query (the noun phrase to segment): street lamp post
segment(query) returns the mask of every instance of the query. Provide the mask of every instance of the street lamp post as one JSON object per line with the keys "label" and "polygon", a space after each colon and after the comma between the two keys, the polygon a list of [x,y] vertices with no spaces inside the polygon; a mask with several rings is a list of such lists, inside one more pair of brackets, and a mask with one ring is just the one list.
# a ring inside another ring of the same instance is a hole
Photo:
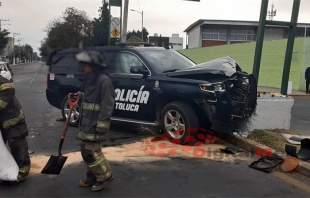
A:
{"label": "street lamp post", "polygon": [[142,28],[141,32],[142,36],[141,39],[142,37],[142,43],[144,41],[143,38],[143,11],[141,12],[138,11],[133,9],[129,9],[132,11],[135,11],[142,15]]}

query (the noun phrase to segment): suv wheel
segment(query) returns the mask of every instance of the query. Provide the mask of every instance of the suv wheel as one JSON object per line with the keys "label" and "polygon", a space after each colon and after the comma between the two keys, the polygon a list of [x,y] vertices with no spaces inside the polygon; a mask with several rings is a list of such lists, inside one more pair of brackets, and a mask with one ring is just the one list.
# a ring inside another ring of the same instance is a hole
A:
{"label": "suv wheel", "polygon": [[[70,120],[69,121],[69,126],[74,127],[78,126],[79,117],[80,107],[79,109],[79,104],[77,104],[73,109]],[[63,99],[61,106],[61,110],[63,118],[66,119],[67,119],[67,118],[69,111],[69,106],[70,108],[68,101],[68,95],[66,95]]]}
{"label": "suv wheel", "polygon": [[190,106],[182,102],[171,102],[164,107],[161,114],[161,125],[163,129],[163,132],[169,135],[170,140],[172,140],[175,142],[176,139],[178,143],[184,144],[192,140],[193,139],[189,136],[196,137],[199,127],[199,121],[195,112]]}

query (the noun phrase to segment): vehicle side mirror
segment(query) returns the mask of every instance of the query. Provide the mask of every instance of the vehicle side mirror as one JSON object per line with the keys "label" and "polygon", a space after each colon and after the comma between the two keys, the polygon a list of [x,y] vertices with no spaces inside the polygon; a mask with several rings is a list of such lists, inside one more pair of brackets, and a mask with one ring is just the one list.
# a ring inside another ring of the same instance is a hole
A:
{"label": "vehicle side mirror", "polygon": [[133,66],[130,68],[130,72],[134,74],[139,74],[148,75],[149,73],[149,71],[143,66]]}

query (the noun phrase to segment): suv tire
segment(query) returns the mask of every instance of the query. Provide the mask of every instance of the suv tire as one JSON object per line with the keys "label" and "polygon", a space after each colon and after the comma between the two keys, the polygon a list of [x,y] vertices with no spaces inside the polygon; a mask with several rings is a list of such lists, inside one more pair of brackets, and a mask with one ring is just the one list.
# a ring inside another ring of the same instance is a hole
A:
{"label": "suv tire", "polygon": [[[71,117],[71,118],[69,122],[69,126],[73,127],[77,127],[79,122],[79,115],[80,111],[79,113],[80,107],[79,109],[79,104],[77,104],[73,109],[72,114],[74,115],[72,116]],[[63,98],[61,106],[61,112],[64,119],[68,118],[67,117],[67,113],[68,115],[69,110],[68,95],[67,95]]]}
{"label": "suv tire", "polygon": [[167,134],[168,138],[173,142],[183,144],[194,141],[199,130],[199,120],[194,110],[188,105],[182,102],[176,101],[168,104],[162,109],[161,118],[161,124],[163,131],[164,134]]}

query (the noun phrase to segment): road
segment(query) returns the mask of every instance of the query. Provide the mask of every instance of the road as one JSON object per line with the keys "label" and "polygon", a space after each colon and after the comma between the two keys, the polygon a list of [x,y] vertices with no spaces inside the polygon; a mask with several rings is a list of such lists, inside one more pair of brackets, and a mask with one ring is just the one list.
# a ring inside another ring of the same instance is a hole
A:
{"label": "road", "polygon": [[[215,144],[204,145],[199,149],[204,149],[205,155],[194,153],[195,148],[177,146],[162,142],[156,145],[156,142],[149,143],[154,134],[147,129],[139,126],[116,123],[112,123],[111,130],[111,141],[107,143],[110,147],[103,147],[103,151],[109,161],[114,173],[115,180],[102,191],[94,193],[88,188],[82,188],[77,185],[79,180],[84,178],[86,167],[79,154],[79,141],[77,137],[77,128],[69,128],[64,144],[63,153],[68,159],[60,175],[56,176],[39,174],[51,154],[55,154],[57,150],[61,131],[64,123],[55,121],[60,117],[60,111],[48,104],[45,95],[46,74],[48,70],[47,66],[38,63],[13,66],[16,94],[24,109],[28,126],[30,133],[28,138],[30,149],[35,152],[31,154],[32,166],[31,173],[25,182],[18,184],[12,184],[8,185],[0,184],[0,197],[122,197],[310,197],[310,180],[298,174],[287,174],[281,173],[276,170],[268,174],[249,168],[248,164],[255,159],[247,153],[243,153],[236,156],[224,156],[219,152],[219,148],[224,148],[226,144],[220,141]],[[152,144],[157,148],[165,148],[164,143],[171,147],[178,153],[176,155],[152,156],[151,151],[144,149],[152,147],[141,147],[147,144]]]}
{"label": "road", "polygon": [[310,135],[310,97],[303,96],[301,97],[294,97],[294,103],[291,114],[291,124],[290,129],[301,133],[306,135]]}

